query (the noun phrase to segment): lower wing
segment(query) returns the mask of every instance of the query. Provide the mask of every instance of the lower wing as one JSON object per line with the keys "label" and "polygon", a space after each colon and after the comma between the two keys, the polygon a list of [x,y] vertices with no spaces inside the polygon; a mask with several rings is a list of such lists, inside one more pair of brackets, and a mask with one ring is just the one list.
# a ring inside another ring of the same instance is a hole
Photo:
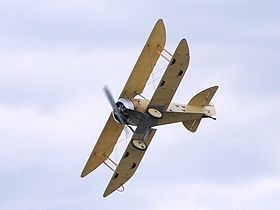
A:
{"label": "lower wing", "polygon": [[146,151],[146,150],[150,143],[156,131],[156,129],[149,129],[148,132],[145,137],[145,144],[143,145],[142,141],[138,141],[138,140],[134,138],[138,135],[134,134],[123,155],[105,191],[103,195],[105,197],[109,195],[113,192],[117,190],[119,188],[131,178],[137,169]]}
{"label": "lower wing", "polygon": [[112,114],[111,114],[93,150],[81,174],[81,177],[85,177],[87,175],[95,169],[101,164],[109,157],[112,152],[117,141],[122,131],[124,126],[120,124],[117,123],[113,118]]}

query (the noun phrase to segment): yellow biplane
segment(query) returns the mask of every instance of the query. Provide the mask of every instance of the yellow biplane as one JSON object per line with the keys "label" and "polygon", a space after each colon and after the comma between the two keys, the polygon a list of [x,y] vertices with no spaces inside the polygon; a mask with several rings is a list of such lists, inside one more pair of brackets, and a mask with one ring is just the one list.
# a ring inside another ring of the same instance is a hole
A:
{"label": "yellow biplane", "polygon": [[[173,55],[164,49],[166,38],[165,28],[163,20],[159,19],[155,25],[138,59],[128,80],[121,93],[116,103],[107,87],[104,88],[105,93],[113,109],[101,134],[82,172],[81,177],[84,177],[94,170],[103,163],[114,171],[111,179],[103,195],[105,197],[117,190],[132,177],[139,165],[156,131],[155,126],[181,122],[190,132],[196,132],[202,118],[209,118],[216,119],[211,116],[216,114],[215,106],[210,102],[218,88],[218,86],[211,87],[197,94],[186,104],[170,103],[188,67],[190,58],[188,45],[186,40],[182,39],[178,45]],[[163,56],[169,63],[151,99],[139,99],[134,97],[141,94],[160,56]],[[117,165],[110,157],[121,133],[125,126],[129,128],[133,131],[133,135],[125,151]],[[171,59],[168,59],[164,52],[170,55]],[[113,163],[115,170],[112,166],[109,162]],[[135,130],[130,126],[136,126]]]}

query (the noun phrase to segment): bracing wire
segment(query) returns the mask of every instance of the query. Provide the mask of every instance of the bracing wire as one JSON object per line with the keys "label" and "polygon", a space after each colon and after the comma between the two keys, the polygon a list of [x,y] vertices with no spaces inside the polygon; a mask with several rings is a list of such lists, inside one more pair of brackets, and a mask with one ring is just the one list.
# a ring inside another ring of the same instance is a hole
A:
{"label": "bracing wire", "polygon": [[154,89],[154,91],[156,87],[155,86],[155,82],[159,80],[161,77],[162,76],[160,76],[156,78],[154,76],[160,72],[168,66],[168,64],[164,66],[157,70],[151,74],[152,79],[153,80],[149,82],[144,86],[146,87],[152,84],[153,84]]}
{"label": "bracing wire", "polygon": [[115,153],[116,158],[115,156],[116,160],[117,163],[118,161],[118,157],[119,159],[118,154],[118,147],[119,143],[124,142],[122,141],[126,141],[126,146],[128,144],[128,140],[132,135],[129,134],[129,129],[124,128],[125,130],[125,138],[122,139],[117,141],[115,148],[116,148],[115,151],[116,155]]}
{"label": "bracing wire", "polygon": [[153,74],[151,75],[152,77],[153,87],[155,91],[155,82]]}
{"label": "bracing wire", "polygon": [[[162,77],[160,76],[156,78],[153,76],[155,75],[162,71],[168,66],[168,64],[160,68],[151,74],[152,77],[152,81],[148,82],[145,86],[146,87],[152,84],[153,84],[155,90],[155,82],[159,80]],[[118,153],[117,144],[118,144],[124,141],[126,141],[126,146],[128,142],[128,139],[133,135],[128,135],[127,132],[125,138],[123,138],[117,141],[116,144],[115,143],[116,147],[116,161],[118,157],[117,151]],[[105,147],[101,149],[106,149],[111,147],[115,145],[114,144],[113,144],[111,145],[110,145],[106,147]],[[140,96],[145,99],[147,99],[144,96],[140,95],[138,96]]]}
{"label": "bracing wire", "polygon": [[127,145],[128,133],[129,132],[125,132],[126,145]]}
{"label": "bracing wire", "polygon": [[153,74],[156,74],[160,72],[168,66],[168,64],[164,66],[155,71]]}

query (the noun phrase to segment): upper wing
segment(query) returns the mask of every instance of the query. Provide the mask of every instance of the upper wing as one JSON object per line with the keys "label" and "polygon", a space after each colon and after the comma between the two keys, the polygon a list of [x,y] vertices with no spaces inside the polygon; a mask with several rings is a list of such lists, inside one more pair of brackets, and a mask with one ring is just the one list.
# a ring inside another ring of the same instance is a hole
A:
{"label": "upper wing", "polygon": [[[134,134],[129,144],[128,144],[127,148],[114,173],[103,195],[105,197],[107,196],[116,190],[120,187],[132,177],[139,165],[146,151],[147,150],[140,150],[135,148],[132,143],[132,140],[136,138],[134,136],[138,134]],[[150,129],[145,140],[146,147],[147,145],[148,147],[156,131],[156,129]]]}
{"label": "upper wing", "polygon": [[[150,75],[165,45],[166,37],[164,23],[160,18],[155,25],[140,55],[126,84],[119,98],[133,98],[136,94],[141,94]],[[109,157],[123,129],[123,125],[117,124],[114,120],[112,116],[110,116],[95,146],[82,172],[81,177],[85,176],[95,169]]]}
{"label": "upper wing", "polygon": [[109,157],[112,152],[115,145],[122,131],[124,126],[120,124],[117,123],[113,118],[112,114],[110,114],[110,116],[92,152],[82,172],[81,177],[83,177],[87,175],[95,169],[101,164]]}
{"label": "upper wing", "polygon": [[152,107],[162,112],[167,110],[168,107],[181,81],[187,69],[189,62],[189,50],[187,42],[184,38],[183,40],[181,40],[171,60],[156,90],[155,91],[153,96],[149,103],[148,108],[147,110]]}
{"label": "upper wing", "polygon": [[153,29],[140,55],[128,79],[128,80],[121,93],[120,98],[132,98],[136,95],[141,94],[156,63],[165,45],[166,40],[166,36],[164,24],[162,19],[158,20]]}

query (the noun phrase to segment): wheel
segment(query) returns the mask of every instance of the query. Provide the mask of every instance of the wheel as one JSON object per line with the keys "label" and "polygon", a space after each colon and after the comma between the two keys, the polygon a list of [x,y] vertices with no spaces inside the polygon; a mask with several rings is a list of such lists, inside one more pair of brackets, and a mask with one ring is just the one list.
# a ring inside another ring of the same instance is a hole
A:
{"label": "wheel", "polygon": [[146,150],[147,149],[147,145],[142,141],[137,139],[133,139],[135,140],[132,140],[132,145],[137,149],[142,150]]}
{"label": "wheel", "polygon": [[162,117],[162,113],[156,109],[152,108],[149,108],[148,111],[149,114],[154,117],[160,119]]}

